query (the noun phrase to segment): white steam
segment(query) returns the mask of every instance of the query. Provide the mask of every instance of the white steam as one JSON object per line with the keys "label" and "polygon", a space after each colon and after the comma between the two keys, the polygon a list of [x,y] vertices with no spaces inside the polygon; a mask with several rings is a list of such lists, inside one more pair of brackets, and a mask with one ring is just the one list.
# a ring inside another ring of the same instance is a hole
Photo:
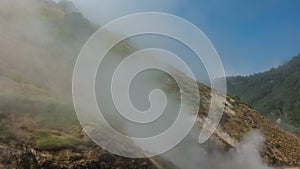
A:
{"label": "white steam", "polygon": [[218,146],[211,144],[209,146],[209,151],[197,142],[196,133],[200,131],[193,130],[187,138],[174,149],[167,153],[162,156],[171,161],[180,168],[191,169],[272,169],[263,162],[260,154],[262,150],[262,147],[264,142],[264,138],[260,132],[256,130],[250,131],[234,150],[233,149],[227,152],[221,152]]}
{"label": "white steam", "polygon": [[[61,18],[63,15],[62,10],[46,4],[39,0],[28,0],[24,1],[14,0],[1,0],[0,3],[0,54],[0,62],[1,70],[8,76],[19,81],[28,81],[36,85],[45,87],[57,95],[64,96],[68,96],[68,99],[71,100],[71,89],[70,91],[73,63],[68,61],[62,56],[57,56],[55,48],[48,44],[62,44],[59,39],[55,36],[54,29],[55,31],[54,25],[50,21]],[[69,44],[65,44],[65,49],[69,50]]]}
{"label": "white steam", "polygon": [[[0,5],[0,44],[1,48],[0,53],[0,68],[39,83],[60,94],[71,93],[72,64],[56,58],[48,51],[39,47],[39,45],[53,40],[53,36],[51,26],[41,18],[41,11],[45,10],[40,6],[40,2],[35,0],[1,0]],[[271,169],[263,163],[260,155],[260,151],[264,140],[261,134],[256,131],[251,131],[237,147],[236,150],[232,150],[226,153],[221,152],[216,149],[210,153],[197,142],[199,137],[200,131],[194,129],[176,148],[161,156],[171,161],[180,168],[192,169]],[[106,1],[104,4],[103,1],[86,1],[74,0],[75,4],[80,4],[78,7],[94,20],[102,20],[103,23],[121,15],[136,12],[130,8],[125,8],[129,1]],[[106,98],[108,94],[100,91],[99,95],[104,97],[102,104],[106,105],[108,119],[110,118],[112,125],[126,133],[135,134],[139,136],[143,136],[143,131],[128,124],[119,121],[118,117],[114,111],[112,103]],[[150,9],[162,5],[161,10],[170,9],[170,3],[173,7],[177,3],[169,0],[162,2],[157,0],[153,2],[155,5],[145,1],[141,3],[136,1],[131,1],[142,5],[138,8],[145,8],[150,5]],[[157,85],[161,86],[161,79],[156,79],[156,81],[150,81],[147,79],[139,81],[136,90],[144,91],[145,87],[150,88]],[[153,135],[160,131],[160,128],[166,128],[171,125],[168,118],[161,122],[161,126],[152,126]],[[137,102],[146,100],[145,98],[140,100],[141,96],[132,96]],[[96,7],[100,7],[100,10],[90,9],[91,5]],[[147,108],[147,102],[144,102],[141,109]],[[149,77],[162,77],[155,74],[151,75],[148,74]],[[105,65],[106,70],[111,69],[110,65]],[[112,77],[104,73],[102,78],[106,79],[106,76]],[[99,83],[99,86],[106,84],[104,83]],[[121,57],[114,60],[120,61]],[[171,100],[176,104],[177,100]],[[115,61],[108,61],[109,64]],[[131,7],[136,9],[136,5]],[[100,82],[104,79],[99,79]],[[171,106],[170,111],[173,111]]]}

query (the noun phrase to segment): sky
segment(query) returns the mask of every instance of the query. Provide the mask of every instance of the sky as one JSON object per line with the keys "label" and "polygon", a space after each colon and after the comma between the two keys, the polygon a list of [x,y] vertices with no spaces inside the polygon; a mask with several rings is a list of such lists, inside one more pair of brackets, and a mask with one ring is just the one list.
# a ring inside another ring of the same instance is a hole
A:
{"label": "sky", "polygon": [[236,0],[180,0],[116,0],[72,0],[74,3],[86,17],[92,21],[102,25],[122,16],[138,12],[147,12],[152,11],[170,13],[186,19],[195,25],[205,33],[212,42],[217,50],[224,65],[226,74],[229,75],[247,75],[264,71],[277,66],[286,62],[294,56],[300,53],[300,1],[296,0],[242,0],[244,1]]}

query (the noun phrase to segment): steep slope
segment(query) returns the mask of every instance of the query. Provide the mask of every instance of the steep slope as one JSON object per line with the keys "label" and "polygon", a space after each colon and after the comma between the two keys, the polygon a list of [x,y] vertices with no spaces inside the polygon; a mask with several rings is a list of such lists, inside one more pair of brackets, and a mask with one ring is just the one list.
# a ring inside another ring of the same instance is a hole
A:
{"label": "steep slope", "polygon": [[[214,134],[211,141],[218,142],[219,148],[224,149],[228,149],[232,148],[237,149],[240,143],[248,132],[254,130],[259,130],[263,135],[265,139],[263,147],[261,150],[261,155],[265,162],[266,162],[271,166],[279,167],[288,166],[296,166],[300,167],[300,139],[293,135],[284,131],[270,122],[257,112],[245,104],[229,96],[223,96],[226,97],[225,110],[220,124],[218,128]],[[210,89],[202,84],[198,83],[201,101],[198,122],[198,126],[201,128],[204,120],[207,115],[207,111],[209,107],[210,103]],[[179,96],[180,94],[175,84],[173,84],[170,91],[175,91]],[[188,82],[188,78],[182,77]],[[222,142],[215,141],[217,140]]]}
{"label": "steep slope", "polygon": [[123,168],[156,168],[161,166],[147,159],[130,159],[119,157],[105,151],[91,142],[81,129],[71,102],[71,80],[73,67],[76,58],[83,44],[96,30],[98,26],[91,23],[70,4],[65,1],[59,4],[49,1],[29,0],[25,2],[16,0],[2,0],[0,6],[0,100],[0,168]]}
{"label": "steep slope", "polygon": [[71,83],[72,69],[76,58],[83,44],[96,29],[97,27],[90,23],[81,13],[77,12],[64,11],[62,7],[50,1],[43,2],[38,0],[29,0],[25,3],[14,0],[5,0],[1,2],[0,22],[1,26],[0,31],[0,61],[1,73],[19,80],[25,79],[32,82],[46,87],[56,94],[71,96],[71,92],[69,87]]}
{"label": "steep slope", "polygon": [[[109,153],[92,143],[82,130],[78,122],[70,100],[71,73],[75,58],[84,42],[93,32],[97,26],[90,23],[71,6],[60,6],[48,0],[43,1],[27,0],[24,4],[17,0],[2,0],[0,4],[0,13],[1,23],[0,34],[0,136],[0,168],[176,168],[173,163],[163,157],[136,159],[123,158]],[[281,130],[262,117],[258,113],[242,103],[227,96],[226,110],[220,125],[210,141],[204,145],[206,153],[210,154],[210,144],[216,144],[223,154],[240,151],[239,146],[247,132],[253,129],[260,129],[266,139],[262,152],[262,156],[269,165],[278,166],[299,166],[300,143],[299,139]],[[199,88],[201,96],[201,107],[198,122],[195,130],[200,132],[210,101],[210,89],[199,83]],[[166,87],[171,92],[180,94],[177,88],[166,79],[162,79],[166,81]],[[128,52],[133,51],[129,45],[123,43],[117,52]],[[31,23],[35,29],[29,26],[24,20]],[[186,77],[181,77],[186,79],[187,85],[190,80]],[[125,144],[120,147],[127,148]],[[112,32],[111,37],[115,36]]]}
{"label": "steep slope", "polygon": [[[157,157],[152,159],[131,159],[115,156],[94,145],[84,133],[74,117],[75,113],[71,108],[71,105],[63,105],[60,101],[49,96],[47,90],[44,90],[12,81],[10,85],[15,86],[15,94],[17,98],[14,98],[12,104],[4,103],[10,100],[7,98],[3,98],[0,121],[1,126],[0,133],[0,145],[1,153],[0,164],[5,168],[9,168],[19,166],[37,166],[43,168],[81,167],[88,168],[107,168],[174,168],[175,166],[166,159]],[[213,153],[209,145],[216,145],[221,156],[227,156],[227,152],[239,151],[245,135],[250,131],[254,129],[259,130],[263,135],[265,139],[261,152],[261,156],[268,165],[277,167],[292,166],[300,166],[300,139],[280,129],[267,120],[257,112],[253,110],[246,105],[227,96],[225,112],[220,124],[213,136],[204,146],[208,154]],[[199,88],[201,99],[201,107],[198,120],[196,127],[200,130],[207,114],[208,107],[210,103],[210,89],[199,83]],[[31,100],[31,98],[22,99],[16,99],[21,98],[24,90],[32,94],[36,93],[36,100]],[[172,92],[179,94],[177,88],[166,79],[167,88]],[[56,120],[61,119],[61,124]]]}
{"label": "steep slope", "polygon": [[270,119],[274,122],[277,121],[280,126],[290,131],[300,134],[300,75],[300,55],[296,56],[287,63],[283,65],[265,72],[243,77],[242,76],[232,77],[228,77],[228,90],[231,95],[239,97],[241,101],[245,102],[257,110]]}

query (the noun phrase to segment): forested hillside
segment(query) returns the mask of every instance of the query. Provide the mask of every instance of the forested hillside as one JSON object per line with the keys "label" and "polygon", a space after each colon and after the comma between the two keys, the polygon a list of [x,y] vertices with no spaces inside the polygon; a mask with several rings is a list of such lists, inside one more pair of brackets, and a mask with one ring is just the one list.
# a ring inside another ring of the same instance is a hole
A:
{"label": "forested hillside", "polygon": [[300,133],[300,55],[294,57],[288,62],[282,65],[277,68],[273,68],[268,71],[248,76],[244,76],[228,77],[228,90],[230,95],[235,96],[241,100],[241,101],[245,102],[254,108],[273,121],[277,123],[282,127],[299,135]]}

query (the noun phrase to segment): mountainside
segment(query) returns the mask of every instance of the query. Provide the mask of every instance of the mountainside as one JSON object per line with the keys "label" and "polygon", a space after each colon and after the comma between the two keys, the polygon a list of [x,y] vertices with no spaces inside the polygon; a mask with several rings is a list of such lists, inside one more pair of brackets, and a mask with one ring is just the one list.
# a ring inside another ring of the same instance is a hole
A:
{"label": "mountainside", "polygon": [[71,84],[72,71],[75,60],[84,42],[96,31],[97,27],[92,24],[78,12],[65,12],[62,7],[51,1],[28,0],[26,3],[15,0],[2,0],[0,10],[0,42],[1,46],[0,51],[0,71],[2,75],[12,77],[18,81],[30,82],[48,88],[52,92],[61,96],[71,96],[70,84]]}
{"label": "mountainside", "polygon": [[266,117],[270,119],[271,121],[276,122],[282,127],[299,135],[300,133],[300,55],[296,56],[287,63],[283,65],[265,72],[243,77],[242,76],[232,77],[228,77],[228,90],[229,94],[233,96],[237,96],[241,100],[260,112]]}
{"label": "mountainside", "polygon": [[0,115],[0,168],[116,168],[156,168],[152,161],[148,159],[128,159],[116,156],[105,151],[91,142],[81,129],[71,102],[71,82],[73,67],[77,56],[86,40],[100,27],[91,23],[67,1],[56,4],[50,0],[41,1],[35,0],[20,1],[16,0],[2,0],[0,4]]}
{"label": "mountainside", "polygon": [[[272,166],[300,166],[300,139],[297,137],[284,131],[270,122],[269,120],[265,119],[262,115],[245,104],[236,99],[226,95],[226,100],[224,113],[219,126],[210,141],[215,142],[220,146],[219,149],[227,149],[233,148],[240,152],[239,145],[242,144],[244,138],[248,132],[255,130],[259,130],[262,134],[265,140],[263,143],[263,147],[260,151],[263,158],[266,163]],[[210,103],[210,89],[202,84],[198,84],[199,88],[200,98],[201,101],[200,108],[198,115],[198,126],[202,127],[202,124],[205,119]],[[178,91],[175,93],[179,94],[179,91],[175,89],[174,85],[170,85],[173,86],[172,91]],[[246,158],[254,158],[250,156]]]}
{"label": "mountainside", "polygon": [[[138,168],[176,168],[172,161],[163,157],[139,159],[132,159],[120,157],[107,152],[91,142],[79,125],[71,105],[66,104],[62,101],[49,95],[47,91],[36,87],[12,81],[11,85],[15,86],[15,94],[16,98],[2,97],[0,122],[1,126],[0,131],[0,168],[26,168],[27,165],[30,168]],[[205,164],[209,166],[215,166],[219,163],[214,162],[213,158],[219,158],[220,165],[228,159],[230,163],[234,163],[245,158],[250,162],[240,161],[240,163],[230,165],[252,169],[250,163],[260,163],[260,156],[263,160],[261,162],[281,169],[288,166],[292,167],[300,167],[300,139],[286,132],[275,126],[258,113],[250,108],[246,105],[227,96],[226,106],[225,111],[220,124],[210,140],[203,145],[199,145],[205,153],[205,158],[209,158]],[[210,89],[200,83],[199,88],[201,99],[199,115],[195,130],[200,131],[207,114],[208,107],[210,103]],[[246,135],[254,129],[262,133],[262,146],[256,145],[261,143],[255,141],[257,136],[250,136],[247,144],[244,143]],[[178,89],[165,78],[166,86],[171,92],[179,94]],[[249,146],[259,154],[249,152]],[[28,94],[26,98],[22,97],[24,94],[24,90]],[[124,145],[119,147],[127,148],[125,143],[119,143]],[[203,169],[210,169],[214,167],[203,167]],[[199,156],[199,161],[203,160],[201,156]]]}
{"label": "mountainside", "polygon": [[[116,156],[104,150],[92,142],[79,125],[71,100],[71,80],[73,67],[78,53],[85,42],[98,26],[90,22],[71,4],[67,1],[57,4],[49,0],[29,0],[25,2],[17,0],[1,0],[0,5],[0,136],[0,168],[83,168],[175,168],[199,168],[201,163],[203,169],[225,168],[230,169],[269,169],[267,165],[281,168],[288,167],[300,167],[300,139],[276,127],[257,112],[234,98],[227,97],[225,112],[220,124],[210,140],[202,146],[196,142],[198,138],[191,137],[197,145],[175,153],[180,158],[170,158],[164,155],[151,158],[133,159]],[[210,103],[210,89],[199,83],[201,101],[198,121],[193,130],[198,135],[206,118],[208,107]],[[169,92],[180,95],[177,85],[167,78],[158,80],[164,83]],[[127,44],[120,44],[115,52],[122,53],[132,53],[132,47]],[[261,137],[256,138],[252,131],[262,133]],[[125,143],[119,143],[123,149],[129,149]],[[115,38],[115,34],[108,32],[108,37]],[[182,76],[189,87],[189,78]],[[201,156],[193,152],[200,148]],[[184,151],[188,151],[190,156],[185,156]],[[186,139],[187,145],[191,145],[191,141]],[[194,93],[190,93],[192,99]],[[111,140],[107,139],[107,145]]]}

